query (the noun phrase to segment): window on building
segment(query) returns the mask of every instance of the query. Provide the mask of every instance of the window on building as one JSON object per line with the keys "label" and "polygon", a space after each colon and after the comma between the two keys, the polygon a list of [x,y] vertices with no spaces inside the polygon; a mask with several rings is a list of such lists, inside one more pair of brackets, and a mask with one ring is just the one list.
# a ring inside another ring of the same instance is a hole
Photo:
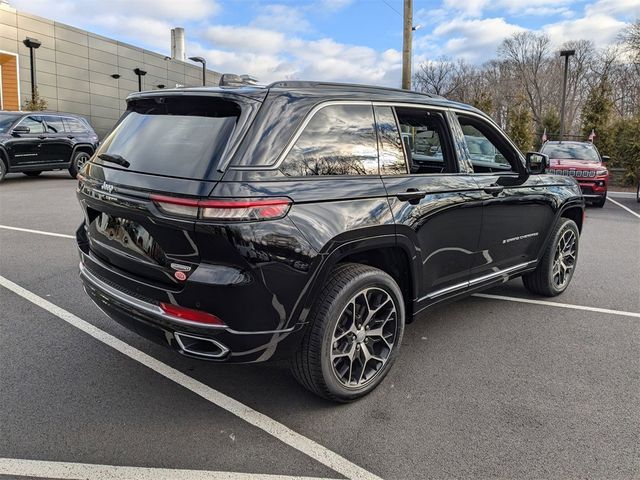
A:
{"label": "window on building", "polygon": [[372,106],[368,105],[330,105],[317,111],[308,123],[285,158],[280,168],[285,175],[292,176],[342,175],[378,175],[378,156]]}

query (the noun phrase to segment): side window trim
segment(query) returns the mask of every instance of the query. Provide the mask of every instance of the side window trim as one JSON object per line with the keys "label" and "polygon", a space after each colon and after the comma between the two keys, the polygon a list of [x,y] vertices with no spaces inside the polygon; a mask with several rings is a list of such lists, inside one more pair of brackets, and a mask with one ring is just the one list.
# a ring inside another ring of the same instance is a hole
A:
{"label": "side window trim", "polygon": [[[42,115],[38,115],[30,114],[29,115],[25,115],[17,124],[15,124],[13,128],[14,128],[18,126],[27,120],[31,117],[35,118],[39,118],[41,119],[39,123],[43,126],[43,131],[41,132],[29,132],[30,134],[33,133],[46,133],[45,124],[44,119]],[[34,121],[38,122],[38,119]]]}

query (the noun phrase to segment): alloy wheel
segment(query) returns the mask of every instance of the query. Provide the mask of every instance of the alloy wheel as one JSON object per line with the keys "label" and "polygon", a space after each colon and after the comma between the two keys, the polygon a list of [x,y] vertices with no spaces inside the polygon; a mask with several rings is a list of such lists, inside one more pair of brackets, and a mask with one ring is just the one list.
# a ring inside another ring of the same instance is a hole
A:
{"label": "alloy wheel", "polygon": [[396,341],[398,329],[397,308],[394,300],[389,293],[380,288],[366,288],[353,296],[342,311],[334,329],[331,346],[331,364],[334,374],[340,383],[348,388],[359,389],[371,382],[382,370],[389,360]]}
{"label": "alloy wheel", "polygon": [[576,233],[572,230],[566,230],[559,239],[554,257],[552,272],[552,280],[555,287],[559,290],[564,289],[570,281],[576,262],[577,249],[576,240]]}
{"label": "alloy wheel", "polygon": [[91,158],[90,157],[87,153],[79,153],[76,158],[76,170],[79,172],[87,161]]}

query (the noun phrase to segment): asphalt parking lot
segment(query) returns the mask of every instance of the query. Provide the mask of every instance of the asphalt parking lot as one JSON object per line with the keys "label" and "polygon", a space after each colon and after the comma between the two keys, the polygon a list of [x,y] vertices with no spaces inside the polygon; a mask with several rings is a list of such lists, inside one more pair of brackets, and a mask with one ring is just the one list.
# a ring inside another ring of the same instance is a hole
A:
{"label": "asphalt parking lot", "polygon": [[518,279],[479,296],[434,309],[407,328],[399,360],[383,384],[369,396],[351,405],[335,405],[317,398],[297,385],[284,365],[218,365],[184,358],[146,341],[106,318],[84,295],[77,274],[77,256],[73,236],[82,216],[75,199],[75,182],[65,173],[44,173],[38,178],[10,174],[0,188],[0,478],[147,478],[151,479],[250,478],[383,478],[388,479],[439,478],[640,478],[640,205],[631,194],[613,194],[603,209],[588,208],[577,271],[566,294],[551,300],[529,296]]}

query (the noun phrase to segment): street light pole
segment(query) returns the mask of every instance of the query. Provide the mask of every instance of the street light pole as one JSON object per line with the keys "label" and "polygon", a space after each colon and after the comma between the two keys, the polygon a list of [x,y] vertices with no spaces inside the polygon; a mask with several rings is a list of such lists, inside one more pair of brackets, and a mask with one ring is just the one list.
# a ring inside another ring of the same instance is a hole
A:
{"label": "street light pole", "polygon": [[142,91],[142,77],[146,75],[148,73],[147,72],[139,68],[135,68],[134,71],[134,72],[138,77],[138,91]]}
{"label": "street light pole", "polygon": [[411,90],[411,61],[412,43],[413,21],[412,10],[413,12],[412,0],[404,0],[403,47],[402,85],[402,89]]}
{"label": "street light pole", "polygon": [[202,57],[198,57],[194,56],[195,57],[189,57],[189,60],[203,64],[202,65],[202,85],[206,87],[206,61],[207,60]]}
{"label": "street light pole", "polygon": [[36,61],[35,50],[41,46],[41,42],[38,40],[30,37],[26,37],[23,43],[29,49],[30,53],[30,65],[31,87],[31,98],[32,102],[35,102],[36,92],[37,88],[36,79]]}
{"label": "street light pole", "polygon": [[564,124],[565,114],[566,98],[566,94],[568,71],[569,57],[575,55],[575,50],[560,50],[560,56],[565,58],[564,73],[563,86],[562,99],[560,121],[560,141],[562,141],[564,136]]}

